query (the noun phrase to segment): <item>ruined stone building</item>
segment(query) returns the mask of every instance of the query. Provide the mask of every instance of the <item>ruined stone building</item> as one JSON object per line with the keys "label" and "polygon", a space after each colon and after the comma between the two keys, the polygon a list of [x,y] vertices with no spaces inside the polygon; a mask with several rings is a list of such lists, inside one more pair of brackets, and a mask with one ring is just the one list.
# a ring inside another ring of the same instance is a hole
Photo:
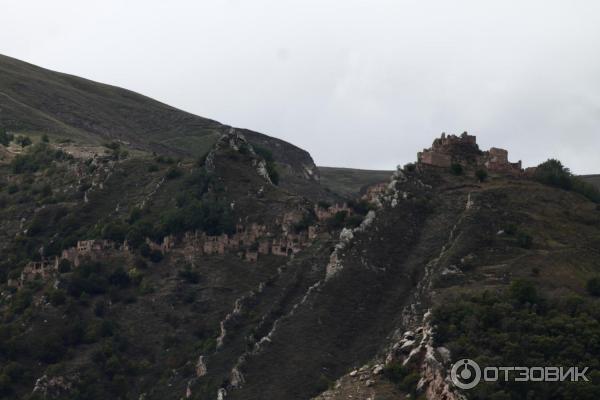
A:
{"label": "ruined stone building", "polygon": [[469,135],[465,132],[459,136],[442,134],[440,138],[436,138],[430,148],[424,150],[417,155],[419,167],[429,167],[448,168],[453,164],[459,164],[467,168],[484,168],[491,172],[517,174],[523,174],[521,162],[513,163],[509,162],[507,150],[494,147],[487,151],[481,151],[476,141],[476,136]]}
{"label": "ruined stone building", "polygon": [[[311,226],[305,231],[298,233],[284,233],[277,239],[267,232],[267,226],[253,223],[247,227],[237,224],[235,233],[231,235],[223,234],[216,236],[211,236],[203,232],[186,232],[181,238],[171,235],[165,236],[160,244],[146,238],[146,244],[153,250],[167,253],[176,250],[181,251],[187,260],[192,260],[196,256],[217,254],[222,255],[228,252],[236,252],[247,262],[257,262],[260,255],[269,255],[287,256],[300,252],[317,234],[318,226]],[[109,240],[100,240],[95,239],[78,241],[76,246],[63,250],[61,256],[36,262],[30,262],[24,268],[19,279],[13,279],[9,281],[9,286],[22,287],[24,283],[39,278],[46,280],[56,275],[61,260],[67,260],[75,267],[79,267],[84,259],[96,260],[120,252],[124,254],[131,254],[131,249],[126,241],[121,245]]]}
{"label": "ruined stone building", "polygon": [[9,279],[7,283],[12,287],[22,287],[26,282],[33,281],[37,279],[47,280],[55,276],[58,272],[58,268],[60,259],[57,257],[50,259],[45,259],[41,261],[32,261],[27,264],[22,271],[18,279]]}
{"label": "ruined stone building", "polygon": [[318,220],[320,221],[328,219],[332,217],[337,213],[343,211],[348,213],[348,215],[352,214],[352,211],[345,202],[342,204],[335,204],[327,208],[323,208],[316,204],[314,210]]}
{"label": "ruined stone building", "polygon": [[386,192],[389,184],[388,182],[379,183],[369,186],[366,190],[361,199],[366,201],[370,203],[376,203],[381,195]]}

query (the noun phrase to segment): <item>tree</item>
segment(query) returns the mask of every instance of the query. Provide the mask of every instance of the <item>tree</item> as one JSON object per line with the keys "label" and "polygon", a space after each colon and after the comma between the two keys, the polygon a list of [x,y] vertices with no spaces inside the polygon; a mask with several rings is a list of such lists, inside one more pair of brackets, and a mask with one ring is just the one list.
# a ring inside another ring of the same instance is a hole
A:
{"label": "tree", "polygon": [[167,178],[166,179],[170,180],[175,179],[181,176],[182,176],[183,172],[179,168],[175,167],[170,167],[165,176]]}
{"label": "tree", "polygon": [[590,279],[587,283],[586,288],[589,294],[596,297],[600,297],[600,279],[599,277],[595,277]]}
{"label": "tree", "polygon": [[8,146],[10,143],[14,138],[15,137],[11,134],[8,134],[4,128],[0,128],[0,144],[5,145],[3,146]]}
{"label": "tree", "polygon": [[32,142],[30,138],[26,136],[18,136],[16,139],[17,144],[18,144],[23,148],[32,144]]}
{"label": "tree", "polygon": [[462,175],[463,173],[463,168],[461,164],[457,163],[453,163],[450,168],[452,174],[457,175]]}
{"label": "tree", "polygon": [[267,149],[258,146],[254,146],[255,153],[260,156],[265,160],[267,173],[271,181],[275,185],[279,185],[279,174],[277,170],[272,152]]}
{"label": "tree", "polygon": [[516,279],[518,280],[513,281],[510,287],[510,293],[512,298],[516,300],[521,304],[528,303],[535,303],[538,299],[537,290],[531,282],[520,279]]}
{"label": "tree", "polygon": [[528,234],[524,232],[519,232],[517,235],[517,242],[521,248],[530,249],[533,243],[533,238]]}
{"label": "tree", "polygon": [[475,174],[476,176],[480,182],[484,182],[487,179],[488,175],[487,171],[482,169],[480,169],[475,172]]}
{"label": "tree", "polygon": [[130,278],[126,271],[121,267],[118,267],[109,277],[109,282],[110,284],[121,288],[125,288],[129,286],[131,282]]}

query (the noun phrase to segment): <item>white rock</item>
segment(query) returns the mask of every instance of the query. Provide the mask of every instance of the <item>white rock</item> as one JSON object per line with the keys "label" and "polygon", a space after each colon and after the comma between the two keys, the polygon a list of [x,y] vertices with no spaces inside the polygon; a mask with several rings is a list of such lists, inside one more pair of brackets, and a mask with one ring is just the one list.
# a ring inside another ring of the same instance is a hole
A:
{"label": "white rock", "polygon": [[400,347],[400,351],[404,351],[412,348],[415,344],[415,340],[408,340]]}
{"label": "white rock", "polygon": [[380,365],[377,365],[373,368],[372,373],[374,375],[378,375],[382,373],[384,368],[383,365],[379,364]]}
{"label": "white rock", "polygon": [[403,338],[407,339],[412,340],[415,338],[415,333],[412,331],[407,331],[403,333]]}

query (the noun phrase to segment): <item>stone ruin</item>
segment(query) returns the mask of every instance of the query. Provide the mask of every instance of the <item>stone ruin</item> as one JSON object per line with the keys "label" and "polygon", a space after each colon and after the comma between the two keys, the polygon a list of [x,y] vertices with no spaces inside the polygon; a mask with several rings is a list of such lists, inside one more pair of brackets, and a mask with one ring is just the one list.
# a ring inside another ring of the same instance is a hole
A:
{"label": "stone ruin", "polygon": [[[223,255],[227,252],[236,252],[244,260],[248,262],[257,262],[260,255],[290,256],[299,252],[311,243],[317,236],[319,232],[319,225],[311,225],[307,229],[297,233],[292,232],[291,226],[300,220],[301,214],[293,212],[286,214],[276,222],[284,232],[280,235],[275,235],[270,233],[265,225],[254,223],[247,226],[237,224],[235,233],[231,235],[224,234],[214,236],[208,235],[204,232],[187,232],[181,237],[170,235],[164,237],[161,243],[157,243],[147,238],[146,242],[151,249],[167,253],[173,251],[181,251],[187,259],[202,255]],[[63,250],[60,257],[29,262],[24,268],[19,279],[9,279],[8,286],[21,287],[27,282],[39,278],[47,280],[58,274],[60,262],[67,259],[75,268],[79,267],[85,258],[96,260],[120,252],[127,256],[131,255],[131,249],[126,241],[121,244],[108,240],[79,240],[76,246]],[[330,218],[340,211],[353,212],[346,204],[336,204],[327,208],[315,207],[315,212],[319,221]]]}
{"label": "stone ruin", "polygon": [[75,267],[79,267],[84,258],[94,259],[98,259],[104,256],[108,253],[113,253],[118,250],[129,255],[129,249],[125,242],[121,247],[115,242],[108,240],[84,240],[77,242],[76,246],[63,250],[60,256],[56,256],[52,258],[29,262],[24,268],[18,280],[9,279],[8,285],[14,287],[21,287],[27,282],[40,278],[43,280],[47,280],[57,275],[59,271],[59,265],[62,260],[67,260]]}
{"label": "stone ruin", "polygon": [[39,278],[46,280],[53,276],[57,273],[60,260],[57,256],[56,258],[29,262],[24,268],[18,280],[10,279],[8,281],[8,286],[15,287],[22,287],[27,282]]}
{"label": "stone ruin", "polygon": [[382,195],[387,191],[389,184],[388,182],[382,182],[370,186],[366,189],[365,193],[362,195],[361,199],[366,201],[369,203],[377,204],[381,195]]}
{"label": "stone ruin", "polygon": [[318,220],[321,221],[328,219],[334,216],[339,212],[345,212],[349,215],[351,215],[353,211],[350,207],[349,208],[346,202],[342,204],[335,204],[326,208],[320,207],[319,205],[315,205],[314,210]]}
{"label": "stone ruin", "polygon": [[429,149],[425,149],[417,155],[419,167],[429,167],[448,168],[453,164],[459,164],[466,167],[484,168],[491,172],[522,175],[523,171],[521,161],[514,163],[508,162],[508,150],[493,147],[486,151],[481,151],[478,146],[476,140],[476,136],[470,135],[465,132],[459,136],[442,134],[440,138],[436,138]]}

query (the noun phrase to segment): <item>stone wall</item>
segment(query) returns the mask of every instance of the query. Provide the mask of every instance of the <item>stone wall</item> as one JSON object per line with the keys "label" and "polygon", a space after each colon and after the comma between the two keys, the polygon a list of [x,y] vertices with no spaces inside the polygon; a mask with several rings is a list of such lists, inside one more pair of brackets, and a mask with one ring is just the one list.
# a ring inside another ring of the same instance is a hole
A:
{"label": "stone wall", "polygon": [[459,136],[453,135],[446,136],[443,132],[440,138],[436,138],[429,149],[425,149],[417,155],[418,163],[420,167],[448,168],[454,163],[460,164],[467,168],[484,168],[491,172],[510,174],[523,174],[521,161],[514,163],[509,162],[508,157],[508,151],[504,149],[493,147],[484,152],[480,151],[476,141],[476,136],[469,135],[465,132]]}

